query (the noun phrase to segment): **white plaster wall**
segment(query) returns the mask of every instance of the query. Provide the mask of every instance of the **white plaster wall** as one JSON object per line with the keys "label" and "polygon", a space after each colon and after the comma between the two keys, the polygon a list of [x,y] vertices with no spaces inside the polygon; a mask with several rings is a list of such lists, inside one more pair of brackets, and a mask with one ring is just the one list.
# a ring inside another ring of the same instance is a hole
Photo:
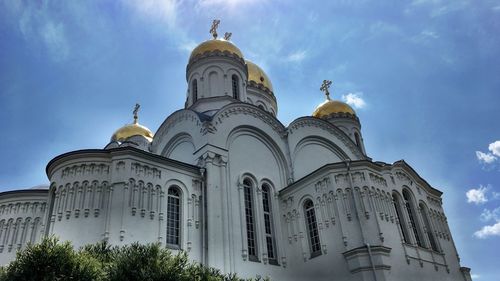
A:
{"label": "white plaster wall", "polygon": [[47,190],[21,190],[17,191],[11,191],[0,193],[0,265],[5,265],[15,259],[17,251],[26,247],[27,243],[34,243],[38,242],[43,234],[45,225],[44,221],[47,205]]}

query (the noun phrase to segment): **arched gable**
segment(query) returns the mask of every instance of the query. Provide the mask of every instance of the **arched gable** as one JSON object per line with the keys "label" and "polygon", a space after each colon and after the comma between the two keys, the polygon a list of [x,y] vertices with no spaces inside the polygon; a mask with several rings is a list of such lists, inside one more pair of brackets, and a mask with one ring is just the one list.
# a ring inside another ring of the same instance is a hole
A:
{"label": "arched gable", "polygon": [[302,117],[293,121],[287,128],[288,134],[288,138],[291,151],[294,151],[296,146],[303,138],[311,136],[318,136],[327,139],[336,145],[342,151],[347,155],[349,160],[359,160],[366,159],[359,147],[340,129],[334,125],[322,119],[311,117]]}
{"label": "arched gable", "polygon": [[[197,113],[188,109],[183,109],[173,113],[164,121],[155,134],[151,147],[153,153],[163,155],[169,151],[171,151],[171,145],[175,145],[180,139],[175,140],[180,136],[187,135],[191,137],[191,142],[196,149],[202,141],[201,132],[203,125],[203,123]],[[184,141],[188,141],[185,138]]]}
{"label": "arched gable", "polygon": [[295,179],[299,179],[326,164],[344,161],[350,157],[339,147],[331,141],[322,137],[316,136],[307,136],[300,140],[295,147],[292,153],[291,160],[292,158],[292,165]]}
{"label": "arched gable", "polygon": [[[249,174],[255,175],[259,178],[266,178],[270,182],[281,187],[285,186],[287,182],[288,167],[285,155],[273,139],[264,132],[254,127],[246,126],[240,126],[233,129],[228,136],[226,146],[228,150],[228,154],[231,177],[239,177],[242,171],[248,171]],[[257,180],[255,183],[258,184]]]}
{"label": "arched gable", "polygon": [[193,155],[195,151],[195,147],[193,139],[190,134],[184,133],[180,133],[171,138],[168,142],[161,153],[165,157],[186,163],[193,164],[196,162]]}

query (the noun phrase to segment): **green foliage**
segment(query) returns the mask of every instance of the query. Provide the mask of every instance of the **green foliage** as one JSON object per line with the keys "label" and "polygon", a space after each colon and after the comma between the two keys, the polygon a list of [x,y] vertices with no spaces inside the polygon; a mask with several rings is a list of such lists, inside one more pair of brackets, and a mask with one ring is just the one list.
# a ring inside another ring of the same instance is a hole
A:
{"label": "green foliage", "polygon": [[57,280],[88,281],[227,281],[245,281],[234,274],[224,275],[220,270],[189,262],[187,254],[184,252],[174,255],[168,250],[157,244],[151,244],[143,245],[136,243],[122,247],[112,246],[106,242],[101,242],[85,246],[76,252],[69,242],[60,243],[55,237],[45,238],[40,244],[29,245],[23,250],[18,252],[16,259],[6,267],[0,267],[0,281],[53,281]]}
{"label": "green foliage", "polygon": [[88,255],[79,255],[73,249],[69,242],[59,243],[58,239],[53,237],[44,239],[40,244],[29,245],[23,250],[18,252],[15,260],[6,267],[3,274],[2,279],[12,281],[43,281],[66,280],[82,281],[95,280],[102,280],[103,273],[101,267],[96,259]]}

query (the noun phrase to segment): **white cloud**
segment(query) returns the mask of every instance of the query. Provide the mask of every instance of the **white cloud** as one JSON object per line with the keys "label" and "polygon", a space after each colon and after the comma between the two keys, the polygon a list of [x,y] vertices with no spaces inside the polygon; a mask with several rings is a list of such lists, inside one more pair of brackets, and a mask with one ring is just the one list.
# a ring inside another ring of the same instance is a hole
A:
{"label": "white cloud", "polygon": [[482,163],[489,164],[493,163],[497,158],[492,154],[490,153],[484,153],[480,151],[476,151],[476,156],[478,160]]}
{"label": "white cloud", "polygon": [[498,140],[494,142],[489,144],[488,148],[492,154],[496,156],[500,156],[500,140]]}
{"label": "white cloud", "polygon": [[287,61],[294,62],[300,62],[306,58],[307,52],[304,50],[301,50],[294,52],[290,54],[287,58]]}
{"label": "white cloud", "polygon": [[467,202],[477,204],[475,205],[486,203],[488,200],[486,196],[486,192],[488,188],[489,187],[481,186],[479,188],[475,189],[474,188],[469,190],[466,192]]}
{"label": "white cloud", "polygon": [[473,280],[481,278],[480,277],[480,275],[478,274],[471,274],[471,277]]}
{"label": "white cloud", "polygon": [[492,209],[494,210],[484,209],[480,216],[480,219],[484,222],[494,221],[496,222],[500,221],[500,207],[496,207],[498,208]]}
{"label": "white cloud", "polygon": [[500,236],[500,222],[497,222],[496,224],[490,225],[485,226],[478,231],[477,230],[474,234],[475,237],[482,239],[486,238],[490,236]]}
{"label": "white cloud", "polygon": [[342,100],[343,100],[348,104],[356,108],[364,108],[366,105],[366,103],[361,96],[362,96],[362,93],[349,93],[345,95],[342,95]]}

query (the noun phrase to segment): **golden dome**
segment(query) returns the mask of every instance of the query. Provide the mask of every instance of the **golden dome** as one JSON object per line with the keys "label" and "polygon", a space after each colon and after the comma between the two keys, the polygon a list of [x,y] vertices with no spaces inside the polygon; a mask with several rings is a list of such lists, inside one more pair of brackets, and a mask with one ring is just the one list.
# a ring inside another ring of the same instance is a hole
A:
{"label": "golden dome", "polygon": [[248,82],[253,81],[258,84],[261,84],[272,92],[273,92],[273,89],[271,81],[263,70],[258,66],[252,62],[247,60],[244,61],[246,62],[248,69]]}
{"label": "golden dome", "polygon": [[146,127],[137,123],[137,122],[132,123],[134,124],[128,124],[122,127],[116,131],[113,135],[111,139],[111,141],[115,141],[122,142],[129,138],[130,137],[137,135],[145,137],[147,140],[152,141],[153,137],[153,133]]}
{"label": "golden dome", "polygon": [[204,42],[197,46],[191,53],[189,60],[190,61],[196,57],[197,55],[201,55],[205,53],[205,52],[216,51],[216,50],[222,52],[227,51],[238,56],[238,57],[243,58],[243,55],[241,51],[233,44],[229,41],[221,39],[212,39]]}
{"label": "golden dome", "polygon": [[356,115],[354,110],[349,105],[345,103],[340,101],[336,101],[329,99],[328,99],[319,105],[317,107],[311,116],[320,118],[325,117],[331,114],[338,113],[348,113],[354,115]]}

